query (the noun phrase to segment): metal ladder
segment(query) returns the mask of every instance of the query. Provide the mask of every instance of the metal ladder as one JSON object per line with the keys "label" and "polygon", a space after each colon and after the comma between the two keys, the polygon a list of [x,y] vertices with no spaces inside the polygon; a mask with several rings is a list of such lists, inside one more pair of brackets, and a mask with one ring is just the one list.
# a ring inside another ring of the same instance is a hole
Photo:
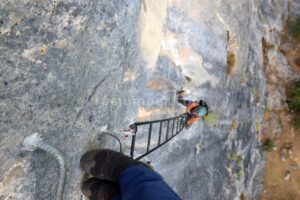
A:
{"label": "metal ladder", "polygon": [[[184,129],[187,116],[186,112],[184,114],[171,118],[166,119],[158,120],[143,122],[138,122],[131,125],[130,124],[130,128],[134,131],[133,132],[131,140],[130,155],[133,159],[138,160],[144,157],[157,149],[165,144],[172,139],[177,135]],[[141,154],[136,157],[135,158],[136,140],[138,134],[146,134],[143,132],[139,132],[140,128],[144,126],[148,127],[148,133],[147,141],[146,152]],[[158,138],[157,142],[153,147],[151,140],[153,141],[153,126],[156,126],[154,125],[159,125]],[[162,136],[164,132],[164,137],[162,137]]]}

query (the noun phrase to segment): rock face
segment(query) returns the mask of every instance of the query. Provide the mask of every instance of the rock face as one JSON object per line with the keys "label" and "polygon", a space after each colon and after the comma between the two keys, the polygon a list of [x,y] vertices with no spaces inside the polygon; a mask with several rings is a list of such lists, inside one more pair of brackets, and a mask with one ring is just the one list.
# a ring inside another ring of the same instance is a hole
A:
{"label": "rock face", "polygon": [[[184,108],[177,105],[175,98],[175,91],[183,86],[189,93],[186,97],[193,100],[204,99],[218,120],[214,127],[204,126],[202,122],[182,133],[174,140],[152,154],[147,158],[183,199],[239,199],[242,193],[250,199],[256,199],[262,190],[262,175],[263,159],[257,148],[257,128],[262,119],[265,102],[264,95],[266,89],[263,71],[263,62],[262,37],[275,44],[279,43],[278,35],[270,30],[281,30],[288,6],[286,0],[266,1],[224,1],[164,1],[165,10],[158,14],[160,20],[165,20],[154,27],[161,29],[162,35],[151,40],[154,44],[140,41],[144,33],[151,35],[151,23],[140,19],[141,11],[148,19],[156,15],[154,1],[123,0],[59,1],[30,1],[2,0],[0,6],[0,161],[0,199],[54,199],[59,176],[55,160],[43,151],[25,153],[21,151],[23,139],[34,132],[39,132],[46,141],[62,151],[67,161],[68,172],[65,188],[64,199],[81,199],[80,185],[81,173],[78,165],[80,157],[86,150],[98,147],[97,136],[101,126],[107,126],[109,130],[126,127],[137,119],[159,118],[168,117],[184,112]],[[233,52],[236,61],[231,76],[227,75],[227,51]],[[232,161],[231,152],[236,152],[240,159]],[[149,50],[149,43],[155,47],[149,56],[144,56]],[[199,155],[194,155],[197,144],[202,147]],[[232,130],[233,120],[239,124]],[[141,21],[147,25],[142,26]]]}
{"label": "rock face", "polygon": [[[137,75],[144,70],[138,62],[137,30],[140,7],[140,1],[47,1],[9,1],[3,0],[0,6],[0,19],[1,23],[0,32],[0,89],[1,93],[0,102],[0,144],[0,172],[1,176],[0,185],[0,199],[54,199],[59,176],[56,161],[45,152],[39,151],[27,154],[20,154],[22,140],[34,132],[39,132],[46,141],[61,150],[67,159],[68,171],[64,199],[81,199],[81,193],[79,188],[81,176],[79,166],[79,160],[84,151],[94,147],[96,143],[96,134],[101,126],[106,125],[110,126],[127,124],[131,117],[126,118],[126,108],[119,101],[123,101],[134,95],[128,93],[136,88],[135,84],[142,85],[140,81],[141,76],[132,81],[123,82],[123,74],[130,70],[135,70]],[[136,109],[129,108],[135,113]]]}

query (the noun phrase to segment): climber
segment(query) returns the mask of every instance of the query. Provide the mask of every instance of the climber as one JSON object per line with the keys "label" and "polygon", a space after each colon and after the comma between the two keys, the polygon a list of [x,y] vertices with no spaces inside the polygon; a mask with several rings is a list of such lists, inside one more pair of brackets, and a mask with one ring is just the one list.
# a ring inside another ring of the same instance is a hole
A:
{"label": "climber", "polygon": [[178,98],[178,102],[185,106],[186,106],[187,119],[186,120],[186,128],[189,128],[193,123],[202,119],[203,119],[204,116],[208,115],[208,107],[206,103],[202,100],[201,100],[198,102],[187,100],[183,99],[183,98],[185,91],[183,90],[181,90],[177,92]]}
{"label": "climber", "polygon": [[180,197],[170,188],[159,174],[154,171],[151,167],[144,163],[133,159],[115,151],[106,149],[99,149],[97,150],[92,150],[87,152],[81,157],[80,166],[85,173],[85,177],[89,177],[83,179],[83,183],[81,187],[82,192],[88,199],[93,200],[152,200],[156,199],[163,200],[180,200]]}

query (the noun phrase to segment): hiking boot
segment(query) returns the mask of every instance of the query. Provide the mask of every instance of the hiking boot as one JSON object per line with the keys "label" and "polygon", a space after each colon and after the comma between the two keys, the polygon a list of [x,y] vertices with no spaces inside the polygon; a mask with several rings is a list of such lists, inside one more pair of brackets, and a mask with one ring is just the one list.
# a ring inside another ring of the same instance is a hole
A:
{"label": "hiking boot", "polygon": [[81,190],[85,197],[91,200],[110,200],[119,193],[120,190],[118,185],[119,184],[104,180],[100,180],[96,178],[91,178],[85,181],[84,181],[81,187]]}
{"label": "hiking boot", "polygon": [[118,182],[119,177],[123,170],[133,165],[143,165],[148,168],[149,168],[147,165],[139,161],[137,161],[133,159],[118,152],[112,150],[106,149],[99,149],[97,150],[92,150],[87,152],[82,156],[80,161],[80,165],[83,171],[84,171],[90,176],[95,177],[102,180],[106,180],[114,182]]}

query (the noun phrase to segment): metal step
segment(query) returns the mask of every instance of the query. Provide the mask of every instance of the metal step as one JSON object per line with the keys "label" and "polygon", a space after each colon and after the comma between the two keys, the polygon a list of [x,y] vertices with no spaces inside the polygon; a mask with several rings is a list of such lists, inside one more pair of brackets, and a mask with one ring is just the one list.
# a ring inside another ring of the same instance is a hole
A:
{"label": "metal step", "polygon": [[[130,156],[135,159],[138,160],[144,157],[157,149],[165,144],[172,139],[177,135],[184,129],[187,115],[186,113],[176,117],[165,119],[151,121],[143,122],[138,122],[131,125],[130,126],[134,133],[131,137]],[[142,148],[146,148],[145,149],[144,153],[139,154]],[[135,155],[135,151],[138,151],[137,155]],[[127,149],[130,145],[126,145]],[[136,141],[141,140],[143,141]]]}

